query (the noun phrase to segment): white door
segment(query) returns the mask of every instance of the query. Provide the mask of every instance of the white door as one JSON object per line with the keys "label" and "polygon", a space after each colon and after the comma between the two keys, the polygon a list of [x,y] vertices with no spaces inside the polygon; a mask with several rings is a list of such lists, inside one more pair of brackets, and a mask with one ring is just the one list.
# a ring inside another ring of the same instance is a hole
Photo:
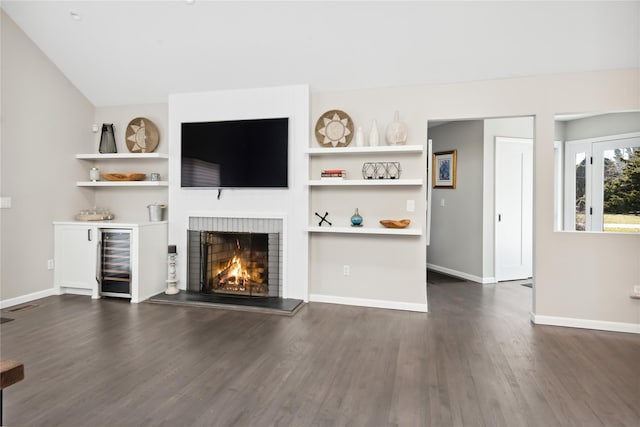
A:
{"label": "white door", "polygon": [[533,174],[533,141],[529,139],[496,137],[495,156],[495,273],[496,281],[514,280],[532,277],[532,250]]}

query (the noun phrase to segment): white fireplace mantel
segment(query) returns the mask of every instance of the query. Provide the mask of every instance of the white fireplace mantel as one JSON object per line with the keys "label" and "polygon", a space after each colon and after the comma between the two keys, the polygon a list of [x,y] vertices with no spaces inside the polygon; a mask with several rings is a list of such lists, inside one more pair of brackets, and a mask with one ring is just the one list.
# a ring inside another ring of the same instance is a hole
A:
{"label": "white fireplace mantel", "polygon": [[[187,231],[190,217],[278,218],[283,220],[283,297],[301,299],[308,302],[309,288],[309,247],[306,229],[309,213],[308,188],[305,184],[308,178],[308,163],[305,152],[309,145],[309,88],[305,85],[170,95],[169,100],[169,188],[168,205],[169,243],[176,245],[178,254],[177,259],[178,285],[179,289],[186,289],[187,243]],[[268,118],[270,117],[289,117],[289,187],[285,189],[222,189],[220,196],[217,189],[184,189],[180,187],[180,134],[182,122]]]}

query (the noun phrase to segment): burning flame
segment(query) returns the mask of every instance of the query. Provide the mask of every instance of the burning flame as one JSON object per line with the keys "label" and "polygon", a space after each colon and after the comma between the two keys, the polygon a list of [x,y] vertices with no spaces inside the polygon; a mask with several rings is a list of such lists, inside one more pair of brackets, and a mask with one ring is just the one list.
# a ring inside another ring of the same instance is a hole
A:
{"label": "burning flame", "polygon": [[220,283],[224,283],[226,282],[234,284],[244,283],[249,281],[250,277],[249,273],[242,263],[240,257],[234,256],[229,262],[227,266],[221,271],[220,276]]}

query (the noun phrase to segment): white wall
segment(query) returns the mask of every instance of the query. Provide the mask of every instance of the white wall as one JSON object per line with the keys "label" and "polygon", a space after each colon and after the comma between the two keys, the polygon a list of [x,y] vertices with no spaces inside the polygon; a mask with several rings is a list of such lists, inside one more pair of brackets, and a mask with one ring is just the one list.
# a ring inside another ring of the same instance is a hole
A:
{"label": "white wall", "polygon": [[[535,115],[536,142],[534,148],[534,232],[535,322],[615,329],[634,329],[640,324],[640,302],[628,298],[632,286],[640,283],[640,239],[634,235],[553,232],[553,166],[554,114],[569,112],[596,112],[640,109],[640,69],[631,69],[476,82],[332,92],[314,92],[311,101],[312,122],[327,109],[340,108],[350,113],[356,122],[367,123],[376,118],[383,128],[397,108],[409,126],[410,138],[426,141],[426,120]],[[2,211],[2,299],[13,298],[52,288],[52,274],[44,268],[53,251],[51,221],[66,218],[93,201],[93,190],[78,189],[73,183],[86,174],[86,166],[72,157],[86,149],[86,142],[93,139],[90,129],[94,119],[94,108],[3,14],[2,19],[2,195],[13,196],[14,208]],[[298,248],[296,262],[304,266],[290,275],[300,279],[301,287],[306,285],[307,242],[306,226],[310,217],[305,197],[308,160],[299,150],[292,157],[296,180],[291,197],[276,199],[276,193],[247,193],[225,192],[220,202],[212,192],[184,191],[177,188],[178,170],[177,131],[175,125],[181,119],[192,120],[281,113],[296,110],[296,147],[310,146],[309,98],[261,90],[175,96],[180,108],[169,106],[170,172],[172,183],[169,192],[170,213],[192,201],[196,210],[224,213],[267,206],[269,211],[292,212],[290,246]],[[323,272],[349,253],[367,273],[365,279],[399,261],[401,278],[386,276],[384,296],[375,286],[375,298],[383,298],[395,290],[406,303],[425,304],[425,239],[385,241],[378,238],[356,245],[337,237],[323,236],[320,251],[311,251],[311,272]],[[186,211],[176,215],[170,234],[184,254]],[[327,289],[348,297],[368,288],[366,282]],[[421,200],[416,200],[416,212],[425,212],[424,187]],[[27,242],[37,238],[41,245],[27,248]],[[636,266],[628,269],[611,269],[618,264]],[[374,192],[367,197],[380,200]]]}
{"label": "white wall", "polygon": [[434,188],[432,192],[431,243],[428,248],[427,261],[430,268],[482,283],[483,279],[483,135],[484,124],[481,119],[471,121],[456,121],[429,128],[429,137],[433,142],[433,153],[457,149],[457,184],[455,189]]}
{"label": "white wall", "polygon": [[[427,311],[426,283],[426,249],[425,236],[394,236],[313,233],[310,237],[310,295],[311,300],[420,311]],[[424,230],[426,211],[425,200],[425,187],[371,187],[311,188],[308,224],[317,225],[318,218],[313,214],[329,212],[330,221],[337,226],[348,226],[350,217],[357,207],[364,220],[364,225],[374,226],[382,219],[411,219],[410,227]],[[394,112],[398,109],[401,120],[408,126],[408,145],[426,145],[426,117],[402,99],[389,96],[382,90],[314,93],[311,100],[311,134],[319,117],[328,110],[337,109],[343,110],[352,118],[355,128],[362,125],[367,141],[373,119],[377,122],[381,145],[385,145],[385,129],[394,117]],[[420,155],[362,155],[345,157],[324,156],[312,158],[311,177],[318,180],[321,168],[347,169],[349,178],[360,178],[363,163],[369,161],[400,161],[402,169],[401,178],[420,178],[426,183],[426,151]],[[415,212],[406,212],[406,200],[415,200]],[[312,136],[310,147],[319,147],[316,137]],[[346,277],[342,268],[346,265],[350,267],[350,274]]]}
{"label": "white wall", "polygon": [[[426,135],[422,127],[426,120],[459,120],[482,117],[535,116],[534,171],[534,290],[535,318],[537,322],[624,330],[633,329],[640,323],[640,302],[629,298],[631,286],[640,282],[640,269],[610,269],[611,264],[639,265],[640,239],[631,235],[560,233],[554,232],[553,211],[554,115],[563,112],[594,112],[632,110],[640,109],[640,69],[631,69],[477,82],[390,88],[355,91],[314,93],[312,97],[312,121],[329,108],[340,108],[350,113],[356,122],[384,117],[387,111],[400,110],[413,133]],[[410,282],[424,286],[424,266],[419,266],[401,281],[391,280],[390,284]],[[398,257],[413,252],[416,265],[422,262],[421,242],[415,245],[408,243]],[[333,267],[312,251],[311,271]],[[378,256],[371,256],[374,246],[360,245],[359,257],[382,263]],[[331,243],[336,248],[342,241],[337,239]],[[386,263],[391,264],[396,258],[391,257]],[[349,292],[343,287],[340,292]]]}
{"label": "white wall", "polygon": [[47,270],[47,259],[53,259],[53,221],[63,218],[70,218],[79,210],[93,205],[92,192],[80,190],[74,183],[85,176],[83,164],[73,158],[93,137],[91,130],[94,108],[85,98],[2,11],[1,16],[1,86],[2,90],[1,171],[0,193],[4,197],[12,197],[12,208],[0,210],[1,232],[1,266],[0,298],[4,307],[9,300],[28,295],[42,295],[53,289],[53,271]]}
{"label": "white wall", "polygon": [[[187,232],[189,216],[283,217],[285,233],[283,297],[308,300],[308,239],[306,229],[308,214],[308,193],[306,182],[308,175],[308,160],[304,152],[308,145],[309,133],[309,91],[306,85],[269,88],[171,95],[169,101],[169,181],[169,244],[176,244],[178,255],[177,263],[179,288],[186,289],[186,274]],[[217,189],[181,189],[180,184],[180,123],[185,122],[265,118],[289,117],[289,189],[224,189],[219,200]]]}
{"label": "white wall", "polygon": [[[137,117],[145,117],[154,123],[158,129],[159,137],[159,144],[154,152],[167,154],[169,150],[168,110],[168,104],[144,104],[96,108],[94,122],[100,126],[104,123],[114,123],[114,131],[118,153],[129,153],[125,140],[126,128],[131,120]],[[148,219],[147,205],[154,203],[166,204],[168,199],[168,192],[167,187],[132,187],[128,188],[98,187],[95,191],[95,203],[97,207],[109,208],[114,214],[117,220],[143,221]],[[144,160],[128,159],[115,161],[84,162],[85,168],[90,168],[95,164],[102,173],[146,173],[149,180],[149,174],[153,172],[160,172],[162,180],[168,180],[168,160]],[[92,143],[86,145],[83,152],[92,153],[97,153],[100,139],[100,131],[93,136]]]}

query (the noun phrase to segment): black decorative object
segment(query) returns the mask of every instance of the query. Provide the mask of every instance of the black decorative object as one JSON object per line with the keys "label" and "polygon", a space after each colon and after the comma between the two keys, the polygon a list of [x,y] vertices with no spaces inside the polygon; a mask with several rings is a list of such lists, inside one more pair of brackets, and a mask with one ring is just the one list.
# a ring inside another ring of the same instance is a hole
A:
{"label": "black decorative object", "polygon": [[327,220],[328,212],[325,212],[324,216],[321,215],[316,212],[315,211],[315,215],[322,219],[320,221],[317,225],[321,227],[324,222],[325,222],[330,226],[332,226],[332,223]]}
{"label": "black decorative object", "polygon": [[362,175],[364,179],[400,179],[401,167],[399,162],[367,162],[363,164],[362,171]]}
{"label": "black decorative object", "polygon": [[99,147],[99,152],[104,154],[107,153],[116,153],[117,151],[115,140],[113,124],[103,124],[102,129]]}

